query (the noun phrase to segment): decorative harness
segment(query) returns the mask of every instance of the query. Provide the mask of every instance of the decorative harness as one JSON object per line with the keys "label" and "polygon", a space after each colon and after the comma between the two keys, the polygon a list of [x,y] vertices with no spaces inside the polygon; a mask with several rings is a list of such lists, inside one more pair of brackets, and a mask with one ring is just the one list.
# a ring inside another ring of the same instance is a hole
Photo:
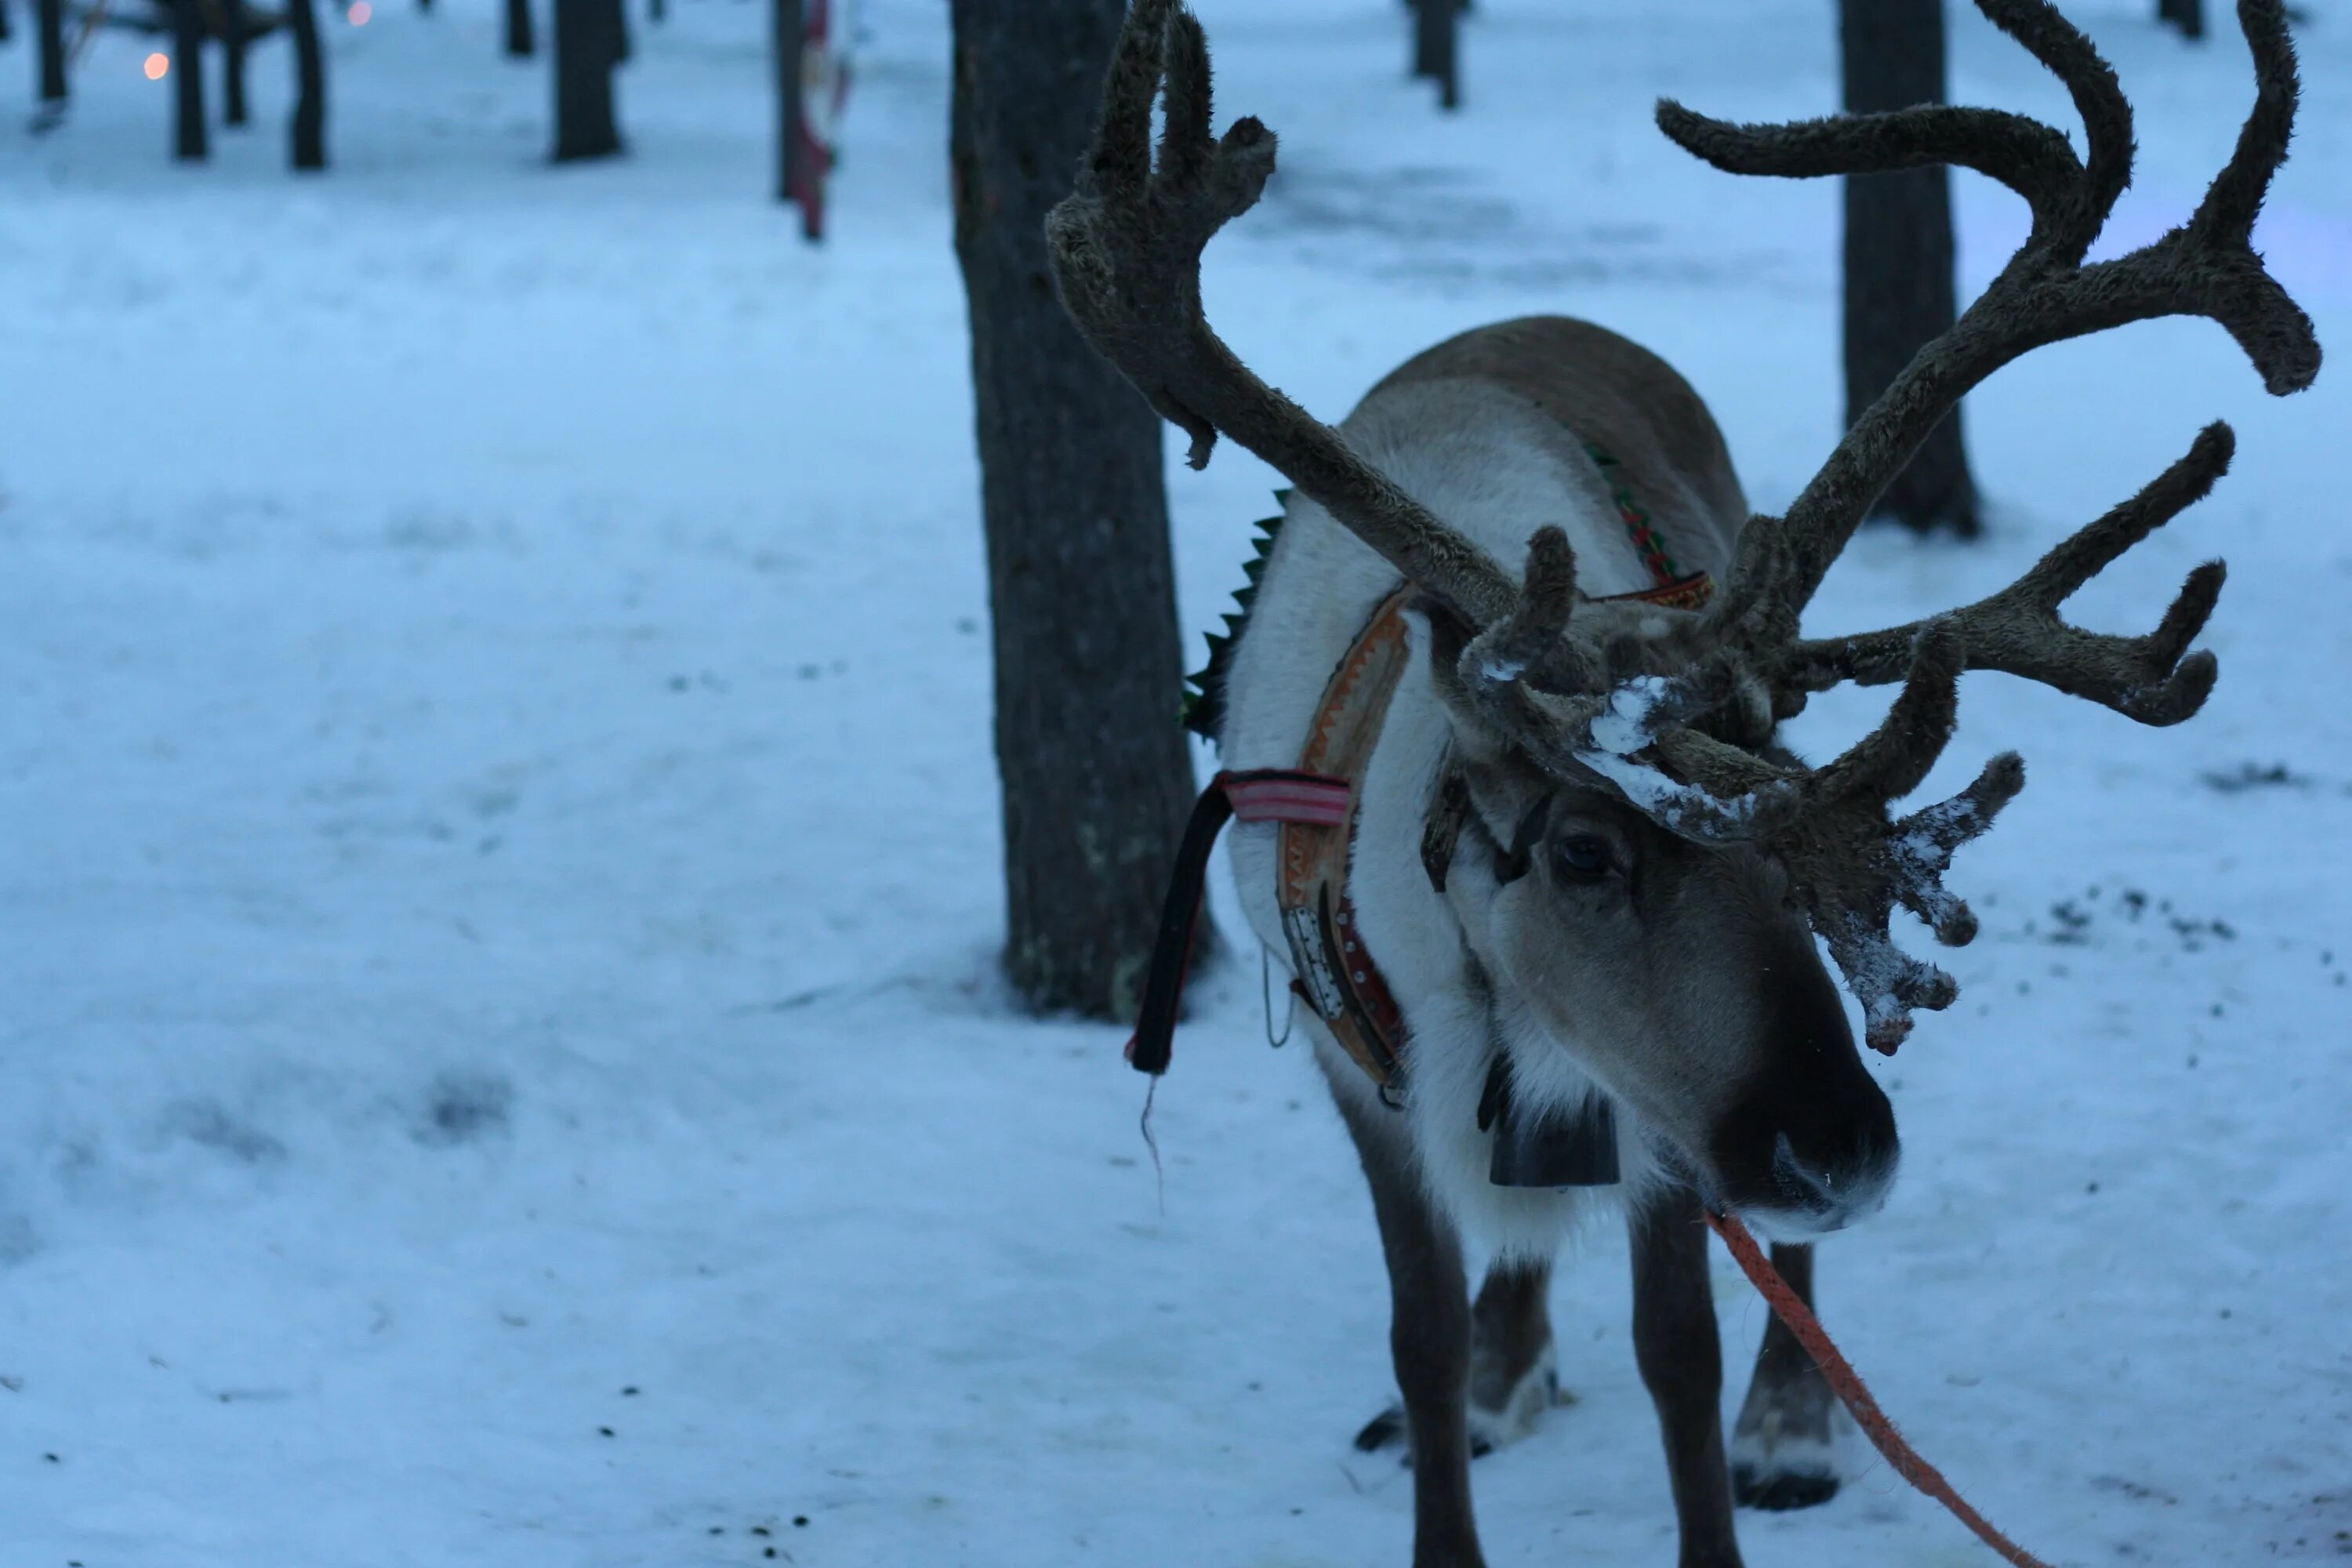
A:
{"label": "decorative harness", "polygon": [[[1349,890],[1349,860],[1364,773],[1411,654],[1406,606],[1414,591],[1404,584],[1382,598],[1338,664],[1317,707],[1297,768],[1220,772],[1195,803],[1169,889],[1139,1024],[1126,1054],[1139,1071],[1165,1072],[1197,922],[1207,859],[1217,835],[1229,818],[1278,824],[1276,901],[1295,976],[1290,985],[1393,1108],[1406,1066],[1406,1025],[1361,932]],[[1497,1052],[1479,1110],[1480,1130],[1497,1130],[1490,1179],[1503,1185],[1610,1184],[1617,1179],[1613,1122],[1604,1100],[1564,1124],[1553,1121],[1538,1134],[1512,1113],[1507,1056]],[[1706,574],[1680,574],[1654,526],[1622,479],[1617,459],[1588,446],[1654,585],[1611,598],[1693,610],[1706,604],[1714,585]],[[1433,885],[1443,890],[1444,868],[1469,810],[1466,793],[1450,772],[1429,822],[1423,855]]]}

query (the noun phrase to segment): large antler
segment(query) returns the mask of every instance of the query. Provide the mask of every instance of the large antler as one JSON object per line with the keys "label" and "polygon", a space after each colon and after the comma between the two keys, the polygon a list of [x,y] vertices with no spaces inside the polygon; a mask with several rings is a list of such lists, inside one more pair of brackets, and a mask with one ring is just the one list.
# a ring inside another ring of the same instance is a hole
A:
{"label": "large antler", "polygon": [[[2310,323],[2251,249],[2251,230],[2291,132],[2297,92],[2294,54],[2279,0],[2239,0],[2257,72],[2257,98],[2233,153],[2187,224],[2126,256],[2086,266],[2084,259],[2131,174],[2131,111],[2109,67],[2045,0],[1977,0],[1983,12],[2065,82],[2086,125],[2086,158],[2056,129],[2000,110],[1938,106],[1777,126],[1734,126],[1662,102],[1660,126],[1685,148],[1728,172],[1806,176],[1956,163],[2000,179],[2029,202],[2034,220],[2025,245],[1950,330],[1925,347],[1855,424],[1784,516],[1750,521],[1724,592],[1702,617],[1579,601],[1569,540],[1556,528],[1534,536],[1519,586],[1484,552],[1412,500],[1326,427],[1245,369],[1208,325],[1200,301],[1199,257],[1213,234],[1255,203],[1274,166],[1274,135],[1253,118],[1213,140],[1206,41],[1179,0],[1134,0],[1109,75],[1097,134],[1074,195],[1048,216],[1048,238],[1065,302],[1088,340],[1192,438],[1195,468],[1222,431],[1266,459],[1419,586],[1430,602],[1445,698],[1549,773],[1604,782],[1662,826],[1696,840],[1759,842],[1775,853],[1865,1011],[1870,1044],[1891,1052],[1911,1027],[1911,1009],[1948,1006],[1956,983],[1894,945],[1887,923],[1899,904],[1955,946],[1974,936],[1975,918],[1939,881],[1957,847],[1984,832],[2024,782],[2021,759],[2003,752],[1959,795],[1892,821],[1888,805],[1919,786],[1953,733],[1958,675],[1970,668],[2018,673],[2155,725],[2179,721],[2201,706],[2216,678],[2212,656],[2185,650],[2211,611],[2223,577],[2218,562],[2197,568],[2155,632],[2134,639],[2084,632],[2062,621],[2057,606],[2105,565],[2204,494],[2229,463],[2232,439],[2219,424],[2147,489],[2063,542],[2011,588],[1955,612],[1885,631],[1821,641],[1800,637],[1801,613],[1879,492],[1966,392],[2034,347],[2161,315],[2201,314],[2231,331],[2276,395],[2308,386],[2321,357]],[[1827,686],[1899,679],[1905,686],[1881,725],[1830,765],[1809,771],[1764,752],[1774,724]],[[1168,127],[1154,167],[1150,110],[1164,84]]]}
{"label": "large antler", "polygon": [[[1209,327],[1202,305],[1199,271],[1202,250],[1219,228],[1254,205],[1275,165],[1276,136],[1254,117],[1237,121],[1221,140],[1213,138],[1210,66],[1199,22],[1175,0],[1135,0],[1110,65],[1096,140],[1079,172],[1076,193],[1048,215],[1047,239],[1064,303],[1092,346],[1123,372],[1161,416],[1189,434],[1192,467],[1205,467],[1217,433],[1224,432],[1278,469],[1442,605],[1477,626],[1507,614],[1513,595],[1508,577],[1482,549],[1433,517],[1347,447],[1342,437],[1249,371]],[[1165,81],[1166,126],[1156,169],[1151,152],[1152,106]]]}
{"label": "large antler", "polygon": [[1753,563],[1717,619],[1760,618],[1774,640],[1788,640],[1798,616],[1878,495],[1965,393],[2032,348],[2170,314],[2205,316],[2226,328],[2277,395],[2305,389],[2317,374],[2321,353],[2309,320],[2264,268],[2249,238],[2272,176],[2286,156],[2298,90],[2294,55],[2280,0],[2242,0],[2238,11],[2256,64],[2257,99],[2231,158],[2188,223],[2126,256],[2086,266],[2082,261],[2132,174],[2132,113],[2112,71],[2086,38],[2043,0],[1977,0],[1980,10],[2065,83],[2085,123],[2088,162],[2079,161],[2058,130],[2005,111],[1937,105],[1783,125],[1730,125],[1662,100],[1657,121],[1676,143],[1727,173],[1794,176],[1868,174],[1943,163],[1969,167],[2007,184],[2029,203],[2034,221],[2027,242],[1953,327],[1927,344],[1859,418],[1784,516],[1751,527],[1752,545],[1781,557],[1759,583]]}
{"label": "large antler", "polygon": [[[1959,672],[1992,668],[2033,679],[2150,724],[2175,724],[2200,708],[2218,674],[2212,655],[2186,651],[2213,609],[2225,574],[2218,561],[2196,568],[2154,632],[2136,638],[2086,633],[2062,621],[2057,606],[2105,566],[2209,491],[2232,456],[2231,432],[2218,423],[2153,484],[2061,544],[2009,589],[1948,615],[1867,635],[1819,641],[1799,637],[1799,617],[1876,496],[1966,392],[2033,347],[2160,315],[2204,315],[2228,329],[2277,395],[2303,389],[2315,377],[2321,354],[2308,319],[2263,268],[2249,239],[2270,179],[2285,157],[2298,93],[2294,52],[2278,0],[2240,0],[2240,16],[2256,63],[2257,98],[2233,153],[2189,223],[2125,257],[2086,266],[2083,260],[2131,175],[2131,112],[2112,71],[2084,37],[2042,0],[1979,0],[1979,9],[2063,80],[2086,124],[2086,161],[2054,129],[2005,111],[1938,106],[1780,126],[1734,126],[1662,102],[1659,124],[1679,144],[1729,172],[1788,175],[1858,174],[1948,162],[1998,178],[2028,200],[2034,220],[2026,244],[1951,329],[1926,346],[1862,416],[1783,517],[1753,519],[1688,668],[1617,682],[1604,697],[1548,697],[1520,679],[1533,659],[1494,658],[1505,637],[1526,641],[1538,619],[1560,640],[1537,676],[1585,673],[1592,646],[1565,636],[1566,599],[1542,612],[1533,557],[1518,615],[1465,650],[1459,688],[1544,764],[1598,773],[1656,821],[1695,838],[1757,838],[1777,850],[1868,1016],[1870,1043],[1890,1051],[1910,1029],[1910,1008],[1947,1006],[1957,990],[1948,976],[1900,952],[1886,931],[1893,905],[1909,907],[1950,945],[1973,937],[1975,919],[1938,881],[1955,847],[1979,834],[2023,784],[2021,761],[2003,753],[1960,796],[1890,823],[1885,806],[1921,783],[1950,736]],[[1867,685],[1899,679],[1906,683],[1885,723],[1829,767],[1811,773],[1778,766],[1741,746],[1812,693],[1850,679]]]}

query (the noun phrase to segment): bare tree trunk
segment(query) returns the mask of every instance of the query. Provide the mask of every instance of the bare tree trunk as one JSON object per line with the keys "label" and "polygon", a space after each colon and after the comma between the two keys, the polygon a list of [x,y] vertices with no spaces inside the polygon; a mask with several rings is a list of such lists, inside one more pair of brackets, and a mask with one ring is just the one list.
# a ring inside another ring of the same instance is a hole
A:
{"label": "bare tree trunk", "polygon": [[243,126],[249,122],[245,78],[247,46],[246,0],[223,0],[224,81],[224,124],[230,126]]}
{"label": "bare tree trunk", "polygon": [[777,126],[776,193],[778,201],[789,202],[793,199],[798,157],[803,13],[801,0],[772,0],[772,14],[773,57],[777,94]]}
{"label": "bare tree trunk", "polygon": [[36,0],[39,86],[39,98],[45,104],[64,102],[68,91],[65,65],[63,11],[62,0]]}
{"label": "bare tree trunk", "polygon": [[208,155],[206,120],[203,90],[202,47],[205,34],[197,0],[175,0],[173,6],[174,37],[171,73],[174,80],[175,127],[174,158],[181,161],[204,161]]}
{"label": "bare tree trunk", "polygon": [[1413,75],[1435,79],[1439,85],[1441,108],[1451,110],[1459,106],[1459,16],[1465,6],[1462,0],[1410,0],[1414,12],[1415,47]]}
{"label": "bare tree trunk", "polygon": [[326,89],[321,47],[313,0],[286,0],[288,24],[293,45],[296,68],[296,100],[289,123],[289,162],[296,171],[323,170],[327,165],[324,137]]}
{"label": "bare tree trunk", "polygon": [[0,44],[13,40],[13,26],[11,10],[5,0],[0,0]]}
{"label": "bare tree trunk", "polygon": [[[1852,422],[1886,388],[1921,346],[1954,323],[1956,309],[1955,253],[1948,168],[1938,166],[1844,179],[1843,346],[1848,423]],[[1875,111],[1944,100],[1945,44],[1942,0],[1840,0],[1843,106],[1850,111]],[[1967,463],[1960,414],[1957,409],[1940,424],[1874,505],[1872,516],[1892,518],[1918,531],[1946,530],[1972,538],[1980,529],[1977,496]]]}
{"label": "bare tree trunk", "polygon": [[612,74],[627,54],[625,25],[620,0],[554,0],[555,144],[551,157],[559,163],[617,155],[624,150],[614,114]]}
{"label": "bare tree trunk", "polygon": [[2175,26],[2185,37],[2193,40],[2203,39],[2206,31],[2203,0],[2158,0],[2158,22]]}
{"label": "bare tree trunk", "polygon": [[1032,1005],[1131,1021],[1139,1002],[1161,900],[1194,791],[1186,746],[1176,719],[1181,680],[1158,419],[1115,371],[1088,350],[1060,307],[1050,279],[1041,226],[1047,208],[1067,193],[1091,127],[1125,0],[951,0],[954,58],[951,148],[957,242],[970,311],[992,608],[997,749],[1003,795],[1011,979]]}
{"label": "bare tree trunk", "polygon": [[512,58],[529,58],[535,53],[535,39],[530,0],[505,0],[503,48],[506,55]]}

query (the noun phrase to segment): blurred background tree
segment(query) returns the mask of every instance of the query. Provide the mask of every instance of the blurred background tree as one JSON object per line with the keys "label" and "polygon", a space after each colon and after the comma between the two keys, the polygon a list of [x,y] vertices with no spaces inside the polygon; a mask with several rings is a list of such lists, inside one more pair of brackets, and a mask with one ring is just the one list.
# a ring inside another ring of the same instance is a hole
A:
{"label": "blurred background tree", "polygon": [[296,171],[323,170],[327,165],[325,144],[325,73],[313,0],[286,0],[289,28],[293,45],[297,88],[295,105],[289,120],[289,163]]}
{"label": "blurred background tree", "polygon": [[[1955,251],[1948,170],[1940,166],[1848,177],[1843,182],[1843,353],[1847,419],[1850,424],[1882,393],[1922,345],[1954,323],[1956,310]],[[1843,109],[1860,113],[1943,102],[1947,92],[1943,0],[1841,0],[1839,14]],[[1978,498],[1966,457],[1960,411],[1955,410],[1934,432],[1878,501],[1873,514],[1920,531],[1944,531],[1972,538],[1980,531]]]}
{"label": "blurred background tree", "polygon": [[205,28],[198,0],[173,0],[173,48],[171,65],[175,109],[173,150],[176,160],[203,161],[208,151],[203,79],[202,47]]}
{"label": "blurred background tree", "polygon": [[1454,110],[1461,102],[1459,70],[1460,18],[1469,9],[1469,0],[1407,0],[1413,16],[1413,76],[1433,80],[1438,86],[1441,109]]}
{"label": "blurred background tree", "polygon": [[554,142],[551,158],[558,163],[616,156],[624,150],[615,115],[613,74],[628,57],[626,21],[621,0],[554,0]]}
{"label": "blurred background tree", "polygon": [[63,0],[36,0],[39,100],[44,106],[61,105],[68,96],[65,60]]}

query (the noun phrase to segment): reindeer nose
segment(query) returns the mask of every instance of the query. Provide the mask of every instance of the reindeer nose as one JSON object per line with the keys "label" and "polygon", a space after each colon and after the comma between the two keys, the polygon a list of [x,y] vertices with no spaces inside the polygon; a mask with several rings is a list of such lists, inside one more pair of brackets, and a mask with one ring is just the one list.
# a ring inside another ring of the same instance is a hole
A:
{"label": "reindeer nose", "polygon": [[1843,1146],[1809,1152],[1810,1157],[1801,1154],[1786,1131],[1777,1137],[1771,1166],[1771,1179],[1790,1208],[1810,1214],[1820,1229],[1832,1231],[1881,1208],[1893,1182],[1900,1150],[1893,1139],[1879,1140],[1864,1128],[1857,1136],[1843,1141]]}

